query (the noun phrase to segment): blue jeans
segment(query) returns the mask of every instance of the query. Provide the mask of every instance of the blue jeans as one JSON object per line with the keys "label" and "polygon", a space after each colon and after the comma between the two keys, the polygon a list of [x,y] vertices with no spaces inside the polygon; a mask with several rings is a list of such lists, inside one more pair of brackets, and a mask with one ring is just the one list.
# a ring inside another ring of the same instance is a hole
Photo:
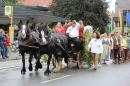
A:
{"label": "blue jeans", "polygon": [[6,58],[5,53],[6,55],[6,48],[4,42],[0,42],[1,51],[2,57],[4,60]]}
{"label": "blue jeans", "polygon": [[5,56],[8,57],[9,57],[9,55],[10,53],[8,48],[6,48],[6,51]]}

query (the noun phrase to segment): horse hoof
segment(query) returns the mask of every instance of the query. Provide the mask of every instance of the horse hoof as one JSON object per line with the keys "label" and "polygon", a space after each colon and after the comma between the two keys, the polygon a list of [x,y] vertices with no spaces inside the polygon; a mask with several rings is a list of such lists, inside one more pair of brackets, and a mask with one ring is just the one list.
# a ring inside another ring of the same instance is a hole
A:
{"label": "horse hoof", "polygon": [[35,71],[38,71],[38,68],[35,68]]}
{"label": "horse hoof", "polygon": [[25,74],[25,71],[21,71],[21,74]]}
{"label": "horse hoof", "polygon": [[36,63],[36,67],[37,69],[40,68],[41,69],[42,68],[42,64],[40,63]]}
{"label": "horse hoof", "polygon": [[34,67],[30,66],[28,67],[29,71],[32,71],[34,69],[32,68]]}
{"label": "horse hoof", "polygon": [[60,70],[60,68],[56,68],[52,71],[55,73],[58,73]]}
{"label": "horse hoof", "polygon": [[39,64],[38,68],[42,69],[42,64]]}
{"label": "horse hoof", "polygon": [[45,75],[49,76],[48,75],[52,72],[49,70],[47,71],[45,71],[44,74]]}

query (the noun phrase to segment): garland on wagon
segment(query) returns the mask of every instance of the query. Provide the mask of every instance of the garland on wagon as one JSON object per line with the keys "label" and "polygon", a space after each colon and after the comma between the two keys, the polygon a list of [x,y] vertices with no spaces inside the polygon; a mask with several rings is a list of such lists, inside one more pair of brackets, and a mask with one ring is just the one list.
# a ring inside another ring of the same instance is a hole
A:
{"label": "garland on wagon", "polygon": [[89,31],[84,31],[84,41],[85,43],[83,53],[84,59],[86,63],[90,66],[92,65],[92,58],[91,53],[87,51],[88,45],[92,38],[92,33],[89,33]]}

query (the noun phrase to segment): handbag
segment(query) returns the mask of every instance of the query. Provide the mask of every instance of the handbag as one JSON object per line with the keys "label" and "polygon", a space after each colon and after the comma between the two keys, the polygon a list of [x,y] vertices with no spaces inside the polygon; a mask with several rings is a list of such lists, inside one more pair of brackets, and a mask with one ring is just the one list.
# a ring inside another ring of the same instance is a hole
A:
{"label": "handbag", "polygon": [[114,45],[114,49],[119,49],[119,46],[118,45]]}

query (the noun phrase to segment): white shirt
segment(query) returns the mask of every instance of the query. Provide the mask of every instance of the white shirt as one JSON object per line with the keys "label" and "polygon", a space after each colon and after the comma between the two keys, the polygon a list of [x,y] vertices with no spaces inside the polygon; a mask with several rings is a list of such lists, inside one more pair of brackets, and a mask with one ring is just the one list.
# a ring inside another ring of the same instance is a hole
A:
{"label": "white shirt", "polygon": [[93,33],[93,27],[89,25],[88,25],[84,27],[85,32],[87,30],[92,33]]}
{"label": "white shirt", "polygon": [[100,54],[103,53],[103,49],[102,40],[101,39],[97,39],[93,38],[89,43],[88,46],[91,50],[91,54],[92,53]]}
{"label": "white shirt", "polygon": [[74,27],[71,26],[67,29],[66,33],[69,33],[69,37],[78,37],[79,36],[79,32],[80,24],[76,22],[76,26]]}
{"label": "white shirt", "polygon": [[111,48],[112,50],[114,46],[113,45],[113,38],[112,37],[110,38],[111,44]]}

